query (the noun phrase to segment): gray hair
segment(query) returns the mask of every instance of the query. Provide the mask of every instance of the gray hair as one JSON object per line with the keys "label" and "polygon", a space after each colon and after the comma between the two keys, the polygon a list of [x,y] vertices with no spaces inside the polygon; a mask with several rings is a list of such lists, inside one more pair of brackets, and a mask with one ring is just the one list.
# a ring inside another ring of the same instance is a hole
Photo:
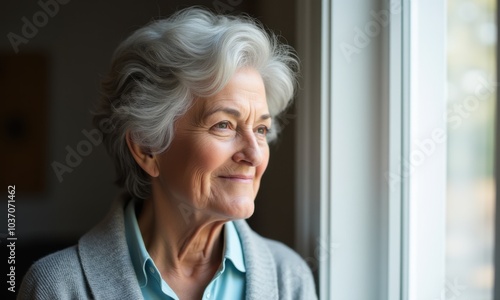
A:
{"label": "gray hair", "polygon": [[[149,175],[136,163],[129,150],[126,141],[126,135],[129,131],[132,141],[153,154],[165,151],[174,137],[174,122],[187,111],[196,97],[206,97],[217,93],[228,83],[238,69],[245,67],[255,68],[261,74],[265,87],[269,111],[272,117],[276,117],[287,108],[294,94],[298,65],[298,61],[291,47],[279,42],[275,35],[267,33],[261,24],[248,16],[237,16],[217,15],[201,8],[195,7],[182,10],[166,19],[157,20],[138,30],[120,44],[113,55],[111,69],[102,84],[102,96],[94,117],[94,125],[101,124],[105,120],[114,129],[103,133],[105,145],[109,154],[114,160],[118,177],[116,183],[120,186],[125,186],[132,195],[140,199],[147,199],[151,191]],[[275,140],[279,125],[276,121],[268,141]]]}

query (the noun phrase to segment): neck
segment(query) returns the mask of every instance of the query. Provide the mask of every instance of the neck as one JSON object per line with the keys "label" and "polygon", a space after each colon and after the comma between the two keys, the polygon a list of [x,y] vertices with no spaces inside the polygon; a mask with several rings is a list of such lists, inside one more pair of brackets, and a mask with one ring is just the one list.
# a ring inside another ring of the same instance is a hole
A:
{"label": "neck", "polygon": [[164,199],[149,199],[144,201],[143,207],[138,219],[140,230],[147,250],[164,278],[172,276],[176,278],[194,279],[206,277],[211,278],[221,263],[223,250],[223,240],[222,229],[225,221],[219,220],[211,220],[194,216],[194,214],[184,212]]}

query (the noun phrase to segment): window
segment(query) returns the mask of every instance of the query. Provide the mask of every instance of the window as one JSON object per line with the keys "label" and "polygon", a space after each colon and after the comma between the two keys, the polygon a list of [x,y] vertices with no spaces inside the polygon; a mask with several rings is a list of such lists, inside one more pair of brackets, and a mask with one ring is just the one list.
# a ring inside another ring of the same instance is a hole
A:
{"label": "window", "polygon": [[448,1],[447,68],[448,104],[448,130],[447,221],[446,244],[446,277],[449,283],[457,286],[454,293],[470,300],[488,300],[493,299],[494,268],[493,263],[495,203],[494,164],[494,135],[495,105],[497,83],[496,74],[496,25],[495,21],[496,7],[496,0],[463,0],[459,1]]}
{"label": "window", "polygon": [[[495,0],[418,1],[402,0],[381,1],[298,0],[298,51],[303,64],[301,88],[297,108],[297,247],[317,276],[320,299],[386,299],[390,300],[453,299],[461,295],[470,300],[493,299],[493,262],[494,178],[493,174],[495,74],[496,26],[494,22]],[[463,108],[455,112],[457,101]],[[471,98],[477,90],[480,95],[475,99]]]}

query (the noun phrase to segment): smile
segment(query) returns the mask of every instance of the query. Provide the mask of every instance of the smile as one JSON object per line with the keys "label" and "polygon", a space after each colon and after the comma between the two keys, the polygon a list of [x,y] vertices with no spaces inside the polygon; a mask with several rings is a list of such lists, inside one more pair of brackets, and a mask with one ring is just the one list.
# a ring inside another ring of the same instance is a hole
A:
{"label": "smile", "polygon": [[252,183],[254,179],[254,176],[248,175],[227,175],[225,176],[219,176],[219,178],[236,182],[247,183]]}

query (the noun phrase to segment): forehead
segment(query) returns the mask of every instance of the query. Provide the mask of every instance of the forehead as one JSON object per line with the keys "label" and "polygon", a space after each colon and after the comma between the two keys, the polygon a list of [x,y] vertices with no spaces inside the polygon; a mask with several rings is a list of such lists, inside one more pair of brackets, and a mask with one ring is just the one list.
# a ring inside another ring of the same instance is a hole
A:
{"label": "forehead", "polygon": [[256,70],[249,68],[245,69],[242,69],[235,73],[226,86],[218,93],[209,97],[197,99],[195,105],[202,113],[206,111],[214,109],[214,107],[223,107],[228,106],[237,108],[241,110],[256,110],[263,113],[267,113],[268,109],[265,88],[261,75]]}

